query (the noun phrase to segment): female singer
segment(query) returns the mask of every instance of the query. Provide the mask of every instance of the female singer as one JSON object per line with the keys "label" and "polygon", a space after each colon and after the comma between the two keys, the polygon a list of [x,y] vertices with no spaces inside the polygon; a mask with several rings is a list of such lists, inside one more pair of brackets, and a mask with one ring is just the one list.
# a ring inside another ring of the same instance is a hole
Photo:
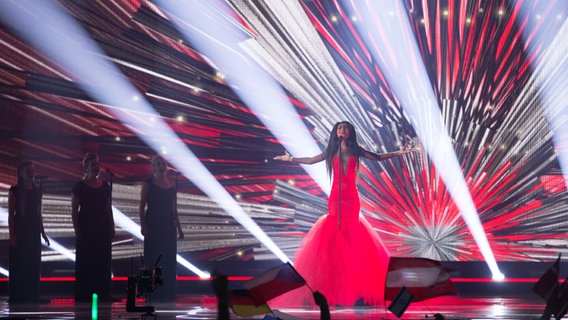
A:
{"label": "female singer", "polygon": [[[384,287],[389,259],[389,255],[378,234],[360,213],[360,200],[356,184],[360,158],[382,161],[414,151],[406,147],[401,151],[379,154],[366,150],[357,143],[356,131],[351,123],[344,121],[335,124],[330,134],[329,142],[324,152],[313,157],[297,158],[291,156],[287,153],[273,159],[304,164],[313,164],[326,160],[328,172],[333,176],[332,188],[328,202],[328,213],[317,220],[303,240],[294,260],[294,266],[305,279],[310,288],[323,294],[327,299],[329,305],[339,305],[348,306],[360,303],[379,305],[384,302]],[[306,288],[302,287],[274,299],[273,304],[279,306],[314,305],[312,295]]]}
{"label": "female singer", "polygon": [[8,219],[9,229],[9,267],[10,271],[9,282],[9,303],[31,303],[39,301],[40,291],[41,242],[40,235],[49,246],[49,241],[44,230],[42,215],[40,211],[41,205],[41,190],[34,182],[35,175],[33,163],[29,160],[24,160],[19,163],[17,174],[18,180],[17,185],[12,186],[9,191],[8,206],[9,215]]}
{"label": "female singer", "polygon": [[99,177],[100,171],[99,155],[89,152],[84,155],[83,163],[84,173],[83,179],[75,184],[72,190],[72,220],[75,231],[76,239],[75,301],[80,302],[89,302],[94,292],[98,295],[100,301],[107,302],[113,301],[111,297],[111,267],[112,255],[111,250],[112,240],[115,234],[115,228],[111,204],[111,186]]}
{"label": "female singer", "polygon": [[168,166],[166,160],[160,156],[155,156],[152,161],[152,177],[146,181],[141,191],[141,200],[139,210],[141,225],[141,232],[144,236],[144,261],[147,266],[151,266],[159,260],[158,265],[162,267],[163,281],[163,286],[157,289],[152,298],[163,301],[171,301],[175,299],[176,287],[176,257],[177,251],[176,228],[177,228],[178,239],[184,239],[184,234],[180,224],[177,210],[176,191],[175,186],[168,176]]}

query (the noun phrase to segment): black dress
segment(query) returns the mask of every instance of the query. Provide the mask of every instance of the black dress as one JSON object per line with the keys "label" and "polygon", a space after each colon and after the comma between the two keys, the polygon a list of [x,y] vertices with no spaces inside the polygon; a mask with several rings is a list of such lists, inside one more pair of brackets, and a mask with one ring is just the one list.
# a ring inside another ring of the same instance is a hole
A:
{"label": "black dress", "polygon": [[111,259],[112,231],[113,225],[112,214],[107,211],[109,200],[110,202],[111,190],[109,184],[105,182],[98,188],[92,188],[81,181],[74,185],[72,192],[79,200],[78,223],[77,227],[81,238],[76,238],[75,289],[75,300],[81,302],[90,301],[93,293],[97,293],[100,299],[106,299],[110,297],[111,285]]}
{"label": "black dress", "polygon": [[[25,190],[21,195],[18,191],[18,186],[12,186],[10,190],[15,196],[16,201],[15,205],[16,209],[14,219],[14,231],[17,242],[15,248],[10,244],[9,251],[9,301],[12,303],[21,303],[34,302],[39,299],[41,257],[41,214],[39,208],[41,196],[39,190],[35,189],[29,190]],[[25,201],[23,212],[19,201]]]}
{"label": "black dress", "polygon": [[158,264],[162,269],[163,286],[157,288],[152,295],[152,299],[163,300],[171,300],[175,298],[176,286],[176,266],[177,242],[176,223],[173,205],[176,194],[175,188],[164,189],[156,186],[150,178],[147,199],[147,210],[145,216],[146,228],[146,234],[144,240],[144,263],[146,267],[153,267],[161,254]]}

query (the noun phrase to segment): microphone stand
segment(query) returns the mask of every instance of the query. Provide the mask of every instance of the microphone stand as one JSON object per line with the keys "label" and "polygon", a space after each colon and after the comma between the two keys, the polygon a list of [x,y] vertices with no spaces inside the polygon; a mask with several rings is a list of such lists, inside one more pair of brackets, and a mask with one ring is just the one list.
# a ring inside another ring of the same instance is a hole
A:
{"label": "microphone stand", "polygon": [[[113,195],[113,180],[114,174],[109,170],[107,170],[107,173],[109,177],[109,183],[110,191],[109,200],[111,207],[111,216],[113,215],[112,211]],[[112,245],[112,238],[111,240],[111,247]]]}
{"label": "microphone stand", "polygon": [[[178,171],[173,171],[174,177],[173,183],[174,191],[177,195],[177,188],[178,180],[177,178],[180,173],[176,172]],[[177,196],[176,199],[177,201]]]}
{"label": "microphone stand", "polygon": [[[174,195],[174,210],[178,211],[177,210],[177,197],[178,179],[178,172],[175,172],[174,175],[174,179],[173,184],[175,197]],[[177,230],[176,231],[177,233]]]}
{"label": "microphone stand", "polygon": [[42,206],[43,188],[43,177],[37,177],[36,179],[38,184],[39,198],[38,209],[41,216]]}
{"label": "microphone stand", "polygon": [[[178,181],[178,177],[180,173],[178,171],[174,171],[174,178],[173,182],[174,194],[174,209],[173,207],[174,212],[177,212],[177,199]],[[176,226],[176,232],[175,230],[176,238],[176,240],[179,236],[177,233],[177,228],[180,227],[181,229],[181,222],[180,224],[179,221],[179,217],[176,213],[176,215],[174,215],[174,222]],[[175,217],[177,216],[178,218]]]}
{"label": "microphone stand", "polygon": [[[111,208],[111,212],[110,213],[112,218],[113,214],[112,210],[113,196],[113,180],[114,174],[109,170],[107,170],[107,172],[109,176],[109,183],[110,191],[109,200]],[[112,237],[111,239],[111,251],[112,249]],[[113,228],[114,230],[114,227]]]}
{"label": "microphone stand", "polygon": [[[38,185],[39,198],[38,201],[38,209],[40,217],[40,219],[43,219],[42,215],[42,211],[43,191],[43,179],[47,177],[45,176],[39,176],[41,177],[36,177],[36,178]],[[43,220],[42,222],[42,230],[43,228]],[[42,231],[45,233],[45,230]],[[48,242],[45,243],[48,244]]]}
{"label": "microphone stand", "polygon": [[113,179],[114,175],[110,170],[106,170],[107,174],[108,174],[109,178],[110,194],[111,192],[110,199],[112,205],[112,199],[113,183]]}

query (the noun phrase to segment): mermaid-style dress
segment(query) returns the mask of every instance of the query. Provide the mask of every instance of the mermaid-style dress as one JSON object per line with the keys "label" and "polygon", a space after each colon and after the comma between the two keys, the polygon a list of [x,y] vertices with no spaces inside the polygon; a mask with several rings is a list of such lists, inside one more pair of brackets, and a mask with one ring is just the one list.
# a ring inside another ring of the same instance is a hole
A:
{"label": "mermaid-style dress", "polygon": [[357,159],[352,155],[348,160],[345,174],[341,175],[340,166],[338,157],[333,158],[333,184],[328,203],[328,213],[318,219],[304,239],[296,254],[293,264],[296,269],[306,280],[307,286],[296,289],[274,299],[269,302],[271,307],[286,307],[314,305],[312,294],[308,287],[315,291],[321,292],[327,299],[329,306],[350,306],[360,302],[371,305],[382,305],[384,300],[384,288],[389,259],[389,255],[378,234],[360,213],[360,201],[356,184],[357,168]]}

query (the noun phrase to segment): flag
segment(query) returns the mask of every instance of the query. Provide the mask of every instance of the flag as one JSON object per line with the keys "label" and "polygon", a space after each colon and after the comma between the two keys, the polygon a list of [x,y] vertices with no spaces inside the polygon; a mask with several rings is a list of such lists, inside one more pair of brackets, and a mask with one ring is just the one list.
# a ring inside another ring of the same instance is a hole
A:
{"label": "flag", "polygon": [[284,293],[297,288],[303,286],[306,282],[298,273],[289,262],[288,262],[271,269],[256,277],[243,283],[243,287],[248,290],[251,297],[256,305],[260,305]]}
{"label": "flag", "polygon": [[555,301],[551,308],[556,320],[560,320],[565,316],[568,311],[568,278],[559,286],[558,293],[558,299],[551,299]]}
{"label": "flag", "polygon": [[548,302],[553,297],[558,294],[558,290],[560,261],[560,254],[557,259],[554,263],[539,279],[535,284],[532,289],[536,294]]}
{"label": "flag", "polygon": [[233,312],[239,316],[244,317],[248,317],[258,315],[271,313],[272,312],[269,306],[265,303],[257,305],[255,303],[250,295],[248,290],[244,289],[238,290],[233,290],[229,292],[229,303],[231,308]]}
{"label": "flag", "polygon": [[457,295],[457,290],[451,281],[449,273],[450,270],[441,266],[440,262],[434,260],[423,258],[409,258],[391,257],[389,264],[385,288],[385,300],[394,300],[403,287],[414,295],[414,301],[420,301],[444,295]]}

